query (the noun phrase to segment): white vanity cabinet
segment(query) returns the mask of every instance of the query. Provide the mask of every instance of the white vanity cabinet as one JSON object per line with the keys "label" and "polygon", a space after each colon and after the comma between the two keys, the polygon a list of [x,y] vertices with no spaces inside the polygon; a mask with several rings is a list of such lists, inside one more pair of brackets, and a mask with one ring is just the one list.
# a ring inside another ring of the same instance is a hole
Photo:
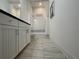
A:
{"label": "white vanity cabinet", "polygon": [[22,50],[29,42],[30,44],[30,39],[26,38],[31,36],[27,33],[31,33],[30,32],[26,32],[28,31],[26,30],[30,28],[26,26],[30,25],[29,26],[31,25],[27,24],[28,23],[17,18],[16,17],[9,14],[4,11],[0,10],[0,59],[14,59]]}

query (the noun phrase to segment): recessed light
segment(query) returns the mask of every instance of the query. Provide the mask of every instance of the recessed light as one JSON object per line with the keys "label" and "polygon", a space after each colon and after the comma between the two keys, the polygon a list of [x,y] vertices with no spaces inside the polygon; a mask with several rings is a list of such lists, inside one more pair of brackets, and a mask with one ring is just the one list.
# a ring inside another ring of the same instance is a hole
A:
{"label": "recessed light", "polygon": [[43,4],[40,2],[39,5],[40,6]]}
{"label": "recessed light", "polygon": [[21,7],[21,4],[18,4],[18,7]]}

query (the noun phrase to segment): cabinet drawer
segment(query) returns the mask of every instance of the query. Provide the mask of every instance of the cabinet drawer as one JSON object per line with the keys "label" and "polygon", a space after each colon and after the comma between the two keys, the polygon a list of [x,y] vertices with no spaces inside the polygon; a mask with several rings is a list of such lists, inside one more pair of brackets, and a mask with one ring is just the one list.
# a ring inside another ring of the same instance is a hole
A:
{"label": "cabinet drawer", "polygon": [[13,18],[8,16],[1,13],[0,14],[0,24],[4,24],[11,25],[18,26],[18,20],[17,20]]}

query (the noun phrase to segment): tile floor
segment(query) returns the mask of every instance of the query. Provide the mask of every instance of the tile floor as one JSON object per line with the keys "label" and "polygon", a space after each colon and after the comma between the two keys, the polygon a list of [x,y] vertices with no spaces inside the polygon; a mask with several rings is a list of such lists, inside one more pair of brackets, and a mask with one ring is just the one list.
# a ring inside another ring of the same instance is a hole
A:
{"label": "tile floor", "polygon": [[61,49],[57,49],[59,48],[49,39],[42,37],[35,37],[37,38],[33,39],[29,46],[25,48],[25,50],[15,59],[67,59],[65,55],[59,50]]}

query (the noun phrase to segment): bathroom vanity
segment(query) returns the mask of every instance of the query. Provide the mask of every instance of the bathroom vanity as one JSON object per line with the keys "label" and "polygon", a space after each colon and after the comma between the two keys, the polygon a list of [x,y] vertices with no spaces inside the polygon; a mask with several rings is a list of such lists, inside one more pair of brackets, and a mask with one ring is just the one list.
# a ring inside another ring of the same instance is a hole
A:
{"label": "bathroom vanity", "polygon": [[0,10],[0,59],[14,59],[23,49],[26,45],[30,43],[31,39],[30,41],[30,24],[12,15],[2,10]]}

